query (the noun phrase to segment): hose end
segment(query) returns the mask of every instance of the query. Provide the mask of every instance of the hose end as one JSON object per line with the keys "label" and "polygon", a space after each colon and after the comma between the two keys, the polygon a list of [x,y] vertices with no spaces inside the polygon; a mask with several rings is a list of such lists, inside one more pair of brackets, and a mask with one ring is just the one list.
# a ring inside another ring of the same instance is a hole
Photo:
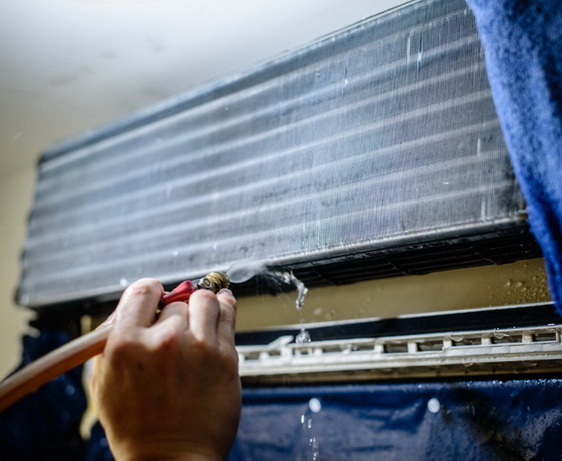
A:
{"label": "hose end", "polygon": [[206,289],[211,291],[216,294],[223,288],[228,288],[230,284],[230,280],[228,276],[224,273],[220,272],[211,272],[199,280],[197,284],[198,288]]}

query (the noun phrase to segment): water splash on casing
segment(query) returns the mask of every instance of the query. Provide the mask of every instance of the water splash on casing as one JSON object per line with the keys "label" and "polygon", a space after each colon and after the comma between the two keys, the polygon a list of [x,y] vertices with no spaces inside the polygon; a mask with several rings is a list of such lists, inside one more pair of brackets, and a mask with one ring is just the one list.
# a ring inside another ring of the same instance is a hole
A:
{"label": "water splash on casing", "polygon": [[231,265],[229,269],[227,269],[226,273],[232,283],[242,283],[247,281],[263,272],[267,270],[266,266],[262,263],[258,261],[238,261]]}
{"label": "water splash on casing", "polygon": [[294,275],[292,271],[271,271],[271,274],[278,278],[284,283],[295,287],[297,291],[297,297],[295,301],[295,306],[299,314],[299,318],[301,329],[295,339],[296,344],[300,344],[307,343],[311,341],[310,335],[305,326],[305,318],[303,312],[304,301],[305,297],[308,292],[308,288]]}
{"label": "water splash on casing", "polygon": [[307,343],[311,341],[310,335],[305,326],[305,320],[303,312],[304,300],[308,290],[304,283],[295,276],[292,271],[283,271],[271,269],[266,266],[261,262],[257,261],[238,261],[230,266],[226,273],[232,283],[243,283],[256,276],[260,276],[269,281],[274,281],[280,285],[288,285],[294,287],[297,291],[297,297],[295,301],[295,305],[296,309],[299,313],[299,319],[301,328],[295,339],[296,344]]}

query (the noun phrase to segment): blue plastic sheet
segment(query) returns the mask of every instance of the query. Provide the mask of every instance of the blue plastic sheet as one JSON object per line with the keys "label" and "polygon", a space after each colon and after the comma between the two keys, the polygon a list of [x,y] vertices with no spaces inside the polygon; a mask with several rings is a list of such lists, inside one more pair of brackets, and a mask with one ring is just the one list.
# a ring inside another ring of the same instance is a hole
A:
{"label": "blue plastic sheet", "polygon": [[562,458],[562,388],[560,379],[527,379],[455,382],[423,382],[259,389],[245,389],[243,412],[238,436],[228,461],[307,460],[401,460],[552,460]]}

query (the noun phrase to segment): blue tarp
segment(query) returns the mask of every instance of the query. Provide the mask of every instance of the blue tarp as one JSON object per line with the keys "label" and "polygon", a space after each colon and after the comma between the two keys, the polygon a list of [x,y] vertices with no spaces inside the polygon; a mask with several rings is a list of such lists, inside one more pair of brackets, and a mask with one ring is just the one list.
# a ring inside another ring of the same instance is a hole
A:
{"label": "blue tarp", "polygon": [[238,437],[228,461],[325,460],[329,461],[350,460],[420,461],[427,460],[553,460],[562,458],[562,384],[560,379],[525,379],[521,380],[497,380],[399,383],[248,389],[244,391],[243,411]]}

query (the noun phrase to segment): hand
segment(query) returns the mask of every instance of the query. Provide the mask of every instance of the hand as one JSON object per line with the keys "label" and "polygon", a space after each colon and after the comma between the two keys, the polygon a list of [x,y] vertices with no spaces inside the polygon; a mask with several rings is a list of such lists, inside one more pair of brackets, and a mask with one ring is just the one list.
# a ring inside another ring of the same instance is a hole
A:
{"label": "hand", "polygon": [[114,326],[110,334],[103,354],[95,359],[92,383],[92,395],[113,454],[118,461],[135,460],[218,460],[226,457],[235,438],[240,416],[241,395],[237,353],[234,344],[236,301],[229,290],[223,290],[217,295],[205,290],[199,290],[192,294],[189,303],[175,302],[165,307],[154,323],[156,307],[163,292],[161,284],[155,280],[143,279],[131,285],[124,293],[117,307],[113,322]]}

